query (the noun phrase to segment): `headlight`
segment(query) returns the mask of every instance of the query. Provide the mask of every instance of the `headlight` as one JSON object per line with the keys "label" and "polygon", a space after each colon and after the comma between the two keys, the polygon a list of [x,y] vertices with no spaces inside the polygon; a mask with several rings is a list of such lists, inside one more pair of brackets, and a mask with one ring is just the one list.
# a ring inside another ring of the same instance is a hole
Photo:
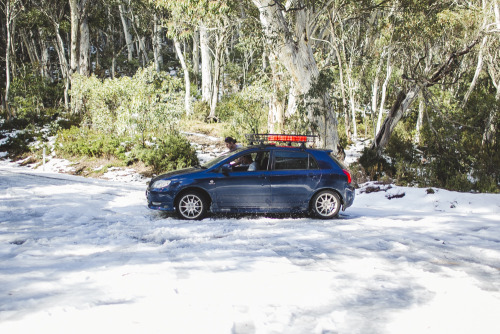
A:
{"label": "headlight", "polygon": [[156,189],[165,188],[169,186],[171,182],[171,180],[158,180],[153,183],[151,187],[152,188]]}

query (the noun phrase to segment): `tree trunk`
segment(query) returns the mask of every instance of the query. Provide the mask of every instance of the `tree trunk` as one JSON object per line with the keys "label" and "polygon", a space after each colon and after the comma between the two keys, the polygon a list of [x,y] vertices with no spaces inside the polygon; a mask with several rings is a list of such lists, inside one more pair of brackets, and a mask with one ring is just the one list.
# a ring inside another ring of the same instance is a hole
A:
{"label": "tree trunk", "polygon": [[80,45],[79,49],[80,53],[79,68],[79,73],[84,76],[88,77],[90,74],[90,34],[88,22],[88,15],[85,9],[80,19]]}
{"label": "tree trunk", "polygon": [[191,110],[191,105],[190,101],[191,97],[190,92],[190,81],[188,68],[187,68],[184,56],[182,52],[180,44],[177,38],[175,36],[174,38],[174,44],[176,52],[182,67],[184,73],[185,89],[185,106],[186,114],[190,116]]}
{"label": "tree trunk", "polygon": [[140,35],[137,29],[139,26],[138,17],[133,14],[131,7],[130,10],[132,25],[136,38],[138,44],[137,53],[138,58],[142,59],[142,65],[144,68],[149,61],[145,45],[145,37]]}
{"label": "tree trunk", "polygon": [[210,105],[210,113],[208,117],[211,121],[212,120],[216,119],[215,111],[218,100],[220,80],[220,74],[221,66],[220,62],[221,56],[221,49],[217,46],[215,51],[216,51],[214,58],[213,74],[212,83],[213,83],[212,90],[212,95]]}
{"label": "tree trunk", "polygon": [[375,133],[377,136],[381,128],[385,102],[386,96],[386,92],[387,88],[391,75],[392,71],[391,58],[391,47],[388,48],[387,55],[386,76],[386,77],[382,86],[381,97],[380,107],[377,120],[376,131]]}
{"label": "tree trunk", "polygon": [[[487,144],[496,144],[497,123],[498,119],[498,107],[491,106],[490,112],[486,121],[485,129],[483,133],[482,146],[484,146]],[[494,63],[489,63],[488,72],[496,89],[496,94],[495,98],[497,106],[500,105],[500,75],[498,75],[497,68],[498,64]]]}
{"label": "tree trunk", "polygon": [[[486,122],[485,130],[483,134],[482,145],[490,144],[495,145],[496,143],[497,126],[498,118],[498,110],[492,105],[488,118]],[[498,69],[498,62],[494,60],[496,58],[491,58],[488,67],[488,71],[496,89],[496,97],[495,97],[497,106],[500,105],[500,75]],[[497,1],[495,1],[493,8],[495,20],[495,25],[497,30],[500,31],[500,9]]]}
{"label": "tree trunk", "polygon": [[108,29],[107,27],[108,35],[108,43],[110,47],[111,51],[111,62],[110,75],[111,79],[115,79],[116,63],[116,55],[115,51],[114,34],[114,28],[112,22],[112,17],[111,6],[107,6],[108,25]]}
{"label": "tree trunk", "polygon": [[[281,133],[284,129],[284,124],[285,102],[284,95],[285,85],[283,81],[284,80],[282,71],[281,71],[275,55],[271,53],[269,56],[269,65],[271,69],[272,90],[269,102],[268,125],[268,129],[269,133]],[[289,96],[291,98],[291,102],[295,105],[293,95],[293,87],[290,87]],[[289,110],[287,116],[292,115],[295,111]]]}
{"label": "tree trunk", "polygon": [[[488,36],[484,36],[481,43],[478,55],[478,59],[475,73],[473,79],[467,92],[464,97],[464,100],[462,104],[462,108],[466,105],[469,98],[471,94],[474,89],[483,66],[483,56],[484,48],[488,39]],[[486,0],[482,0],[482,5],[483,13],[484,17],[483,22],[481,29],[485,29],[487,25]]]}
{"label": "tree trunk", "polygon": [[70,10],[71,31],[70,54],[70,69],[69,76],[71,77],[72,74],[78,72],[78,67],[79,61],[78,63],[79,55],[78,48],[79,26],[79,16],[80,10],[78,0],[69,0]]}
{"label": "tree trunk", "polygon": [[[295,32],[290,31],[288,23],[283,13],[274,0],[252,0],[260,12],[260,20],[266,36],[270,43],[271,48],[278,57],[289,73],[297,90],[301,95],[306,96],[316,82],[319,76],[319,71],[309,41],[309,36],[307,30],[307,17],[304,13],[303,9],[295,12]],[[306,99],[308,103],[308,108],[307,112],[309,120],[317,126],[317,132],[320,136],[319,144],[324,147],[329,148],[336,152],[338,151],[338,144],[337,121],[330,104],[329,96],[325,93],[321,95],[323,96]],[[315,112],[315,110],[320,110],[319,116]]]}
{"label": "tree trunk", "polygon": [[38,52],[32,37],[32,31],[30,30],[29,32],[31,36],[30,35],[31,38],[28,37],[25,29],[22,29],[20,33],[21,39],[28,54],[28,56],[32,65],[35,65],[36,63],[40,63],[40,58],[38,54]]}
{"label": "tree trunk", "polygon": [[197,28],[193,33],[193,50],[192,57],[193,69],[193,73],[196,79],[196,82],[198,82],[198,76],[200,72],[200,43],[199,32]]}
{"label": "tree trunk", "polygon": [[6,85],[4,99],[5,106],[7,114],[7,121],[9,122],[15,115],[14,111],[10,109],[9,103],[10,95],[9,97],[10,91],[11,80],[10,73],[11,69],[10,68],[10,52],[12,40],[12,23],[15,18],[14,9],[14,5],[11,1],[7,1],[5,5],[6,25],[6,30],[7,34],[6,41],[5,57],[6,65],[5,72],[6,70]]}
{"label": "tree trunk", "polygon": [[372,151],[373,150],[381,151],[387,145],[391,135],[395,127],[404,114],[405,114],[413,101],[417,98],[420,88],[418,85],[414,85],[406,94],[401,91],[398,95],[396,100],[376,137],[371,147]]}
{"label": "tree trunk", "polygon": [[350,122],[349,113],[346,107],[347,107],[347,102],[345,92],[344,80],[343,71],[343,61],[340,55],[340,53],[336,44],[335,43],[333,44],[338,64],[339,71],[339,75],[340,87],[342,99],[342,110],[344,114],[345,128],[346,136],[349,141],[351,141],[352,137],[351,127]]}
{"label": "tree trunk", "polygon": [[211,68],[211,58],[209,46],[209,38],[207,29],[204,23],[200,23],[200,45],[202,68],[202,100],[210,104],[212,95],[211,92],[212,83]]}
{"label": "tree trunk", "polygon": [[154,62],[156,71],[160,72],[162,64],[163,64],[163,58],[161,53],[162,45],[161,46],[162,38],[162,33],[163,29],[156,14],[154,14],[154,25],[153,34],[152,38],[153,42]]}
{"label": "tree trunk", "polygon": [[70,71],[65,54],[64,43],[60,34],[59,24],[53,21],[54,27],[55,25],[56,39],[57,41],[56,46],[61,68],[61,72],[65,81],[64,98],[65,106],[66,110],[69,110],[69,98],[70,76]]}
{"label": "tree trunk", "polygon": [[377,68],[372,86],[371,110],[371,120],[373,123],[373,119],[378,106],[378,97],[379,81],[379,77],[383,64],[383,55],[381,55],[379,61],[378,67]]}
{"label": "tree trunk", "polygon": [[[357,130],[356,113],[355,92],[355,86],[351,74],[352,64],[350,64],[349,66],[348,64],[347,76],[348,80],[349,98],[349,105],[351,110],[352,124],[352,136],[355,141],[357,138]],[[352,57],[351,60],[352,62]]]}
{"label": "tree trunk", "polygon": [[[482,144],[483,148],[486,144],[496,145],[497,122],[497,117],[498,119],[496,108],[491,108],[488,118],[486,122],[485,130],[483,134]],[[498,106],[500,103],[500,90],[498,89],[497,88],[496,100]]]}
{"label": "tree trunk", "polygon": [[423,98],[421,96],[419,103],[419,111],[417,120],[416,129],[415,133],[414,142],[418,144],[420,143],[420,133],[423,122],[424,109],[425,105]]}
{"label": "tree trunk", "polygon": [[128,62],[132,61],[133,57],[134,47],[132,34],[130,32],[130,26],[129,21],[126,15],[126,11],[123,4],[119,4],[119,11],[123,29],[125,40],[127,47]]}
{"label": "tree trunk", "polygon": [[50,66],[49,45],[46,41],[45,37],[44,36],[43,29],[39,28],[39,34],[41,38],[40,41],[41,56],[41,60],[40,73],[42,77],[49,79],[53,82],[52,76],[49,71]]}

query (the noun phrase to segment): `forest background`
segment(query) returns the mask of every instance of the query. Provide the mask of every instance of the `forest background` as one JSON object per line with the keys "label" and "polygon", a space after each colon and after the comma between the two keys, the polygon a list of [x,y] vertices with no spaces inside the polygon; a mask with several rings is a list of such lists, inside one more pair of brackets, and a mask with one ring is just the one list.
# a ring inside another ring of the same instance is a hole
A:
{"label": "forest background", "polygon": [[56,137],[55,146],[50,148],[58,156],[96,159],[104,157],[111,161],[108,165],[144,165],[152,174],[197,164],[196,153],[182,133],[188,131],[235,137],[244,142],[244,133],[306,133],[318,136],[315,146],[332,149],[342,159],[344,147],[362,141],[366,147],[360,159],[350,167],[358,182],[368,179],[393,181],[405,185],[432,186],[464,191],[500,192],[500,140],[498,132],[500,105],[500,0],[494,0],[187,0],[0,0],[0,27],[1,151],[8,151],[11,158],[30,156],[39,159],[50,138]]}

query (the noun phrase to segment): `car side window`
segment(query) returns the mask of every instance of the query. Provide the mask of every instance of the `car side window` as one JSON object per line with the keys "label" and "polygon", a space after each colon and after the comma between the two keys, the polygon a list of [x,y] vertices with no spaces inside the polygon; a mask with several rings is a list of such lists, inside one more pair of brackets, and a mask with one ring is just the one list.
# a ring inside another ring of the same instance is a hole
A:
{"label": "car side window", "polygon": [[308,169],[319,169],[319,166],[316,160],[313,156],[309,154],[308,157],[309,155],[309,162]]}
{"label": "car side window", "polygon": [[238,156],[238,157],[234,159],[229,163],[232,171],[258,171],[267,170],[268,168],[269,155],[269,151],[257,151],[259,152],[254,152]]}
{"label": "car side window", "polygon": [[306,152],[280,151],[275,151],[274,160],[274,170],[297,170],[318,169],[318,165],[315,159]]}

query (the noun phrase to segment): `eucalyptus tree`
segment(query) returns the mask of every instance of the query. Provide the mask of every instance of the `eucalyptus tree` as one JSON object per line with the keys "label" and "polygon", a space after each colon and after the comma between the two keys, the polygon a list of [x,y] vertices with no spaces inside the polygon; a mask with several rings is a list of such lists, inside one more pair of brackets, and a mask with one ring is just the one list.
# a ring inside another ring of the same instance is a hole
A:
{"label": "eucalyptus tree", "polygon": [[185,111],[188,116],[191,112],[191,90],[190,92],[191,84],[189,70],[187,60],[181,47],[181,41],[189,38],[193,33],[192,27],[182,20],[183,14],[181,9],[182,8],[169,3],[167,8],[171,12],[164,16],[168,15],[170,19],[166,19],[166,35],[173,40],[175,50],[183,71],[184,76],[185,94],[184,101]]}
{"label": "eucalyptus tree", "polygon": [[[318,83],[320,72],[318,65],[314,57],[314,53],[311,43],[311,31],[319,12],[332,1],[317,1],[313,2],[298,0],[293,1],[265,0],[252,0],[253,4],[258,8],[264,33],[268,41],[270,51],[286,69],[290,77],[294,91],[293,95],[304,99],[305,111],[309,122],[313,125],[311,130],[318,134],[320,139],[318,143],[324,147],[330,148],[337,152],[339,141],[337,129],[337,119],[331,105],[330,97],[327,93],[318,91],[314,89]],[[297,106],[298,101],[290,104],[289,109]],[[314,90],[315,94],[311,94]]]}
{"label": "eucalyptus tree", "polygon": [[5,39],[6,43],[5,48],[5,69],[6,79],[4,97],[4,107],[6,111],[7,115],[8,122],[16,114],[11,109],[9,105],[10,101],[10,95],[11,75],[13,64],[11,60],[13,41],[15,33],[15,22],[16,18],[21,12],[24,8],[23,4],[21,0],[3,0],[0,2],[4,13],[5,20],[6,34]]}
{"label": "eucalyptus tree", "polygon": [[[498,0],[494,0],[490,2],[483,0],[482,5],[484,20],[484,27],[486,36],[484,37],[482,46],[485,46],[485,50],[487,67],[487,71],[496,90],[495,99],[497,104],[491,108],[488,116],[486,122],[482,140],[482,146],[489,144],[492,146],[496,144],[496,138],[498,127],[498,115],[500,112],[500,31],[500,4]],[[483,54],[481,53],[478,57],[478,69],[480,66],[480,58]]]}
{"label": "eucalyptus tree", "polygon": [[199,31],[199,40],[200,44],[202,81],[201,86],[202,98],[210,107],[210,113],[209,118],[215,118],[215,110],[219,97],[219,87],[221,83],[222,74],[221,69],[223,65],[223,50],[232,32],[232,28],[234,24],[232,15],[237,6],[238,1],[232,0],[213,1],[205,0],[182,0],[174,2],[166,0],[156,0],[155,3],[159,6],[167,8],[171,14],[170,18],[173,26],[182,27],[184,28],[170,36],[180,40],[188,36],[192,38],[195,31]]}
{"label": "eucalyptus tree", "polygon": [[69,0],[70,10],[71,34],[70,51],[70,74],[77,73],[77,72],[87,77],[90,73],[90,62],[89,58],[90,50],[90,43],[89,12],[94,0]]}
{"label": "eucalyptus tree", "polygon": [[[64,41],[64,37],[65,33],[63,29],[67,22],[65,17],[68,13],[67,3],[63,0],[36,0],[34,2],[52,26],[51,35],[55,36],[52,39],[52,43],[57,53],[59,61],[59,70],[64,81],[64,100],[65,108],[69,109],[70,104],[69,97],[70,81],[71,77],[70,72],[70,67],[68,61],[68,56],[66,51],[68,43]],[[39,37],[43,38],[46,37],[42,35]]]}
{"label": "eucalyptus tree", "polygon": [[374,140],[371,148],[380,152],[387,144],[391,135],[399,121],[408,113],[413,102],[418,99],[420,93],[430,94],[430,88],[436,85],[451,86],[460,78],[460,73],[468,69],[461,66],[464,56],[472,52],[480,40],[481,31],[475,16],[475,6],[469,1],[446,0],[442,1],[432,0],[419,1],[409,0],[399,0],[397,3],[396,12],[391,19],[394,31],[394,39],[398,48],[398,64],[402,73],[399,82],[401,88],[390,110]]}
{"label": "eucalyptus tree", "polygon": [[[329,55],[338,75],[338,86],[336,90],[342,101],[341,108],[344,115],[346,138],[350,140],[357,137],[357,114],[359,110],[366,122],[367,109],[371,109],[372,118],[380,103],[380,109],[383,110],[385,95],[392,68],[391,63],[392,54],[391,50],[391,30],[387,23],[387,19],[390,15],[392,6],[389,0],[383,1],[375,1],[369,0],[357,1],[333,0],[328,9],[328,14],[325,18],[325,33],[321,40],[330,44],[332,49]],[[380,94],[379,90],[379,80],[385,63],[387,75]]]}
{"label": "eucalyptus tree", "polygon": [[122,23],[123,33],[124,36],[127,49],[128,61],[132,61],[133,57],[134,48],[133,37],[132,33],[130,32],[131,28],[131,25],[128,13],[128,9],[126,9],[127,4],[124,2],[120,2],[118,5],[121,22]]}

